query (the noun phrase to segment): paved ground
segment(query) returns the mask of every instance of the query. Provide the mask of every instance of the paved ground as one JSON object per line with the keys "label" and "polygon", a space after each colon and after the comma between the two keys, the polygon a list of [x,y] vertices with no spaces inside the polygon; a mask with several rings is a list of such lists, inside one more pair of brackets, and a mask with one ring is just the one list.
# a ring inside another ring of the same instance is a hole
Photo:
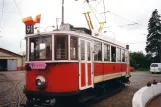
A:
{"label": "paved ground", "polygon": [[25,83],[24,79],[25,75],[25,72],[23,71],[15,72],[15,71],[13,72],[0,72],[0,107],[19,107],[20,103],[26,100],[26,99],[22,91],[23,88]]}
{"label": "paved ground", "polygon": [[[132,107],[132,98],[135,92],[142,87],[146,85],[148,81],[157,80],[157,81],[161,81],[161,74],[151,74],[148,72],[132,72],[132,77],[130,78],[131,82],[131,84],[126,86],[126,88],[122,91],[110,97],[104,99],[104,100],[91,104],[86,104],[87,107]],[[25,73],[24,71],[20,71],[18,72],[4,72],[6,73],[0,72],[0,107],[14,107],[19,106],[20,103],[23,103],[27,100],[22,92],[25,82]]]}

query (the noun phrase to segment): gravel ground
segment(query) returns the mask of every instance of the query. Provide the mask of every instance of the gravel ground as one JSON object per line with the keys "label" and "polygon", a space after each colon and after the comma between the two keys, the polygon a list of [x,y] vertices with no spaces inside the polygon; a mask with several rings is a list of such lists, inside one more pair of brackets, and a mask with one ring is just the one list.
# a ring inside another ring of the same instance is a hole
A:
{"label": "gravel ground", "polygon": [[[130,78],[131,84],[127,85],[125,89],[118,93],[110,97],[108,97],[101,101],[91,104],[86,104],[87,107],[132,107],[132,98],[135,92],[142,87],[146,85],[148,81],[153,81],[154,79],[157,81],[161,81],[161,74],[152,74],[148,72],[133,72],[131,73],[132,77]],[[26,100],[26,99],[22,91],[25,83],[25,72],[23,71],[19,71],[17,72],[0,72],[0,107],[14,107],[19,106],[20,103],[24,103]]]}
{"label": "gravel ground", "polygon": [[22,71],[18,71],[20,72],[0,72],[0,107],[19,107],[20,104],[22,99],[24,98],[22,97],[25,97],[23,93],[22,92],[23,87],[25,82],[24,79],[25,73]]}

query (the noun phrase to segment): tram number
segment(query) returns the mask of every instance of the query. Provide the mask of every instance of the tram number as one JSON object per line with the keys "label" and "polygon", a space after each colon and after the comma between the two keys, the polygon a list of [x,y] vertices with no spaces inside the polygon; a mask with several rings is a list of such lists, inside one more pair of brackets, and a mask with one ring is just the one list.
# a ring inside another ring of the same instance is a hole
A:
{"label": "tram number", "polygon": [[33,34],[34,32],[34,25],[26,25],[26,34]]}

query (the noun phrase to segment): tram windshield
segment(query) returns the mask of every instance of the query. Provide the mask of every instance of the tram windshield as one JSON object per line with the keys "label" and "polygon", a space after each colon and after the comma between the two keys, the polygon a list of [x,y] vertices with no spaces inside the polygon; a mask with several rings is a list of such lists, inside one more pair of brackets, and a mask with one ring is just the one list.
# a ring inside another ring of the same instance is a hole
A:
{"label": "tram windshield", "polygon": [[52,46],[51,48],[52,44],[52,37],[51,35],[47,36],[46,35],[44,36],[30,38],[30,42],[29,49],[30,54],[29,57],[30,61],[43,60],[49,60],[53,57],[51,56],[52,54]]}

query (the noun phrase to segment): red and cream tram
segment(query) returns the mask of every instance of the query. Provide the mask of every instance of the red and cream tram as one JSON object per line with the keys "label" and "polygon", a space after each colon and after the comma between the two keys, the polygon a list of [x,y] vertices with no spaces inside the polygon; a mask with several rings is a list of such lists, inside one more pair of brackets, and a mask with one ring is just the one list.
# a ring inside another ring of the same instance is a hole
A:
{"label": "red and cream tram", "polygon": [[128,50],[125,45],[110,38],[106,35],[92,31],[88,29],[84,28],[76,28],[68,24],[63,24],[65,25],[61,25],[59,30],[55,30],[51,32],[40,33],[30,34],[26,35],[27,47],[27,51],[26,74],[26,85],[24,91],[29,101],[32,102],[33,98],[43,99],[45,100],[51,98],[56,98],[66,96],[78,96],[85,92],[93,92],[93,90],[97,90],[97,87],[101,86],[102,87],[106,87],[106,85],[111,86],[107,83],[113,83],[110,85],[120,85],[115,81],[121,81],[121,85],[123,83],[129,82],[130,72],[128,69],[129,65],[129,57]]}

